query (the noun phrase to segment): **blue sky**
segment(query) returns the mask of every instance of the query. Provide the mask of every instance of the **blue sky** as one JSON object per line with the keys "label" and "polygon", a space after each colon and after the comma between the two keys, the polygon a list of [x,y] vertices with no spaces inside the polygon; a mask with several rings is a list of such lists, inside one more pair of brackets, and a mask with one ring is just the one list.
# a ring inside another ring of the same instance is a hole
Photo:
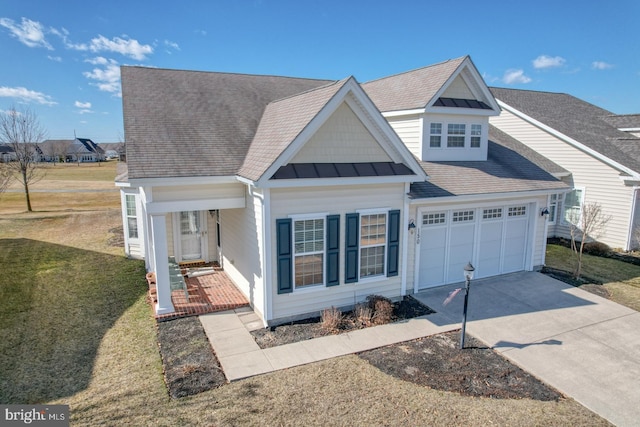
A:
{"label": "blue sky", "polygon": [[51,139],[86,137],[98,142],[117,142],[124,139],[119,74],[119,66],[128,65],[332,79],[339,79],[353,75],[360,83],[469,54],[488,85],[568,93],[618,114],[640,113],[640,33],[637,29],[640,4],[637,0],[605,1],[453,1],[300,0],[122,1],[97,2],[83,1],[22,0],[5,2],[0,8],[0,111],[12,106],[33,109]]}

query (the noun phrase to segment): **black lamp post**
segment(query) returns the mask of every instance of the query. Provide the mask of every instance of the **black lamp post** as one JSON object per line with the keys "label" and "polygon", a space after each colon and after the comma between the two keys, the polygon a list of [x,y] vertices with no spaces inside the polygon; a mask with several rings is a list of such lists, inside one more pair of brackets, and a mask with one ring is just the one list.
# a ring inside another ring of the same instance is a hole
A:
{"label": "black lamp post", "polygon": [[468,297],[470,285],[475,269],[469,261],[468,264],[464,267],[465,287],[465,294],[463,312],[462,327],[461,332],[460,345],[460,349],[464,349],[465,337],[466,324],[468,301]]}

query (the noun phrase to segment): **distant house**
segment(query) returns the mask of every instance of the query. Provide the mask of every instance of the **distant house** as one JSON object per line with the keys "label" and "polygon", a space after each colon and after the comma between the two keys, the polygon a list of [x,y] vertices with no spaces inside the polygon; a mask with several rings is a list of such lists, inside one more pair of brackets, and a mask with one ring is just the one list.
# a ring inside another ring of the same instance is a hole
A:
{"label": "distant house", "polygon": [[78,138],[67,140],[46,140],[39,144],[41,152],[42,160],[48,162],[55,161],[78,162],[96,162],[105,160],[105,154],[104,150],[90,139],[86,138]]}
{"label": "distant house", "polygon": [[169,256],[179,261],[218,261],[267,325],[332,307],[348,307],[374,293],[394,298],[435,286],[463,281],[463,266],[472,261],[478,278],[538,268],[545,263],[546,219],[541,213],[551,195],[569,191],[570,187],[550,174],[563,169],[488,124],[501,110],[469,57],[463,57],[362,84],[352,76],[339,81],[284,77],[132,67],[122,67],[123,110],[127,148],[126,169],[116,177],[121,193],[126,254],[145,259],[147,269],[156,273],[159,314],[173,312],[170,287]]}
{"label": "distant house", "polygon": [[640,115],[617,115],[568,94],[497,88],[490,88],[502,110],[500,116],[492,116],[489,123],[564,168],[568,172],[555,175],[574,188],[571,192],[550,195],[548,202],[549,209],[548,232],[550,236],[569,237],[570,221],[576,222],[584,204],[595,202],[600,204],[605,214],[611,216],[604,234],[598,239],[612,247],[630,250],[639,247],[640,226]]}
{"label": "distant house", "polygon": [[0,144],[0,161],[3,162],[7,162],[16,160],[16,154],[12,146],[8,144]]}

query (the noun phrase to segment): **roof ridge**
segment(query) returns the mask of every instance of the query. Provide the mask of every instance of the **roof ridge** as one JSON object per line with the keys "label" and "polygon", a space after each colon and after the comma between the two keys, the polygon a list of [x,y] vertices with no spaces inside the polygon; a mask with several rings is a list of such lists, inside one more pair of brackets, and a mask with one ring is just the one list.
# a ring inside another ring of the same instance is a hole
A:
{"label": "roof ridge", "polygon": [[338,85],[338,84],[342,85],[351,78],[354,76],[351,76],[344,79],[332,81],[324,85],[313,88],[294,94],[278,99],[272,101],[267,105],[270,105],[290,99],[310,93],[328,88],[334,85]]}
{"label": "roof ridge", "polygon": [[491,89],[506,90],[511,91],[528,92],[543,93],[547,94],[566,95],[571,96],[577,99],[580,99],[568,93],[564,92],[557,92],[541,90],[525,89],[510,88],[493,86],[488,86],[491,91]]}
{"label": "roof ridge", "polygon": [[391,78],[397,77],[402,75],[407,74],[426,69],[446,64],[450,62],[457,61],[459,60],[461,62],[465,59],[470,57],[469,55],[465,55],[457,58],[451,58],[441,62],[424,66],[410,70],[405,71],[371,80],[363,83],[363,84],[367,84],[377,82]]}
{"label": "roof ridge", "polygon": [[330,81],[333,79],[311,78],[269,74],[257,74],[236,72],[220,71],[196,70],[156,67],[151,67],[139,65],[122,65],[121,68],[153,70],[175,72],[182,72],[194,74],[212,74],[234,76],[258,77],[276,78],[315,81]]}

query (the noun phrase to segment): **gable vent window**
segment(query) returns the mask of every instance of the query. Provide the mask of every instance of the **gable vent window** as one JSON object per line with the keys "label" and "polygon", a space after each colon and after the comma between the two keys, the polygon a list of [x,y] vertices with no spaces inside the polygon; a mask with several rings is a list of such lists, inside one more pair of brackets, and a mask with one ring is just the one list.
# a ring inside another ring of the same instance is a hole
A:
{"label": "gable vent window", "polygon": [[514,207],[509,207],[508,210],[508,216],[510,217],[525,216],[526,214],[526,206],[518,206]]}
{"label": "gable vent window", "polygon": [[431,123],[430,126],[430,147],[435,148],[439,148],[441,147],[442,129],[442,123]]}
{"label": "gable vent window", "polygon": [[473,124],[472,123],[471,128],[470,147],[475,148],[479,148],[481,143],[481,137],[482,129],[481,125],[477,124]]}
{"label": "gable vent window", "polygon": [[444,224],[446,221],[446,215],[443,211],[439,213],[434,213],[424,214],[423,217],[423,222],[422,220],[423,225],[431,225]]}
{"label": "gable vent window", "polygon": [[473,221],[474,219],[474,211],[472,210],[467,210],[465,211],[457,211],[453,212],[452,219],[453,223],[460,222],[464,222]]}
{"label": "gable vent window", "polygon": [[464,147],[465,143],[466,125],[464,124],[448,124],[447,147],[451,148],[455,148]]}

